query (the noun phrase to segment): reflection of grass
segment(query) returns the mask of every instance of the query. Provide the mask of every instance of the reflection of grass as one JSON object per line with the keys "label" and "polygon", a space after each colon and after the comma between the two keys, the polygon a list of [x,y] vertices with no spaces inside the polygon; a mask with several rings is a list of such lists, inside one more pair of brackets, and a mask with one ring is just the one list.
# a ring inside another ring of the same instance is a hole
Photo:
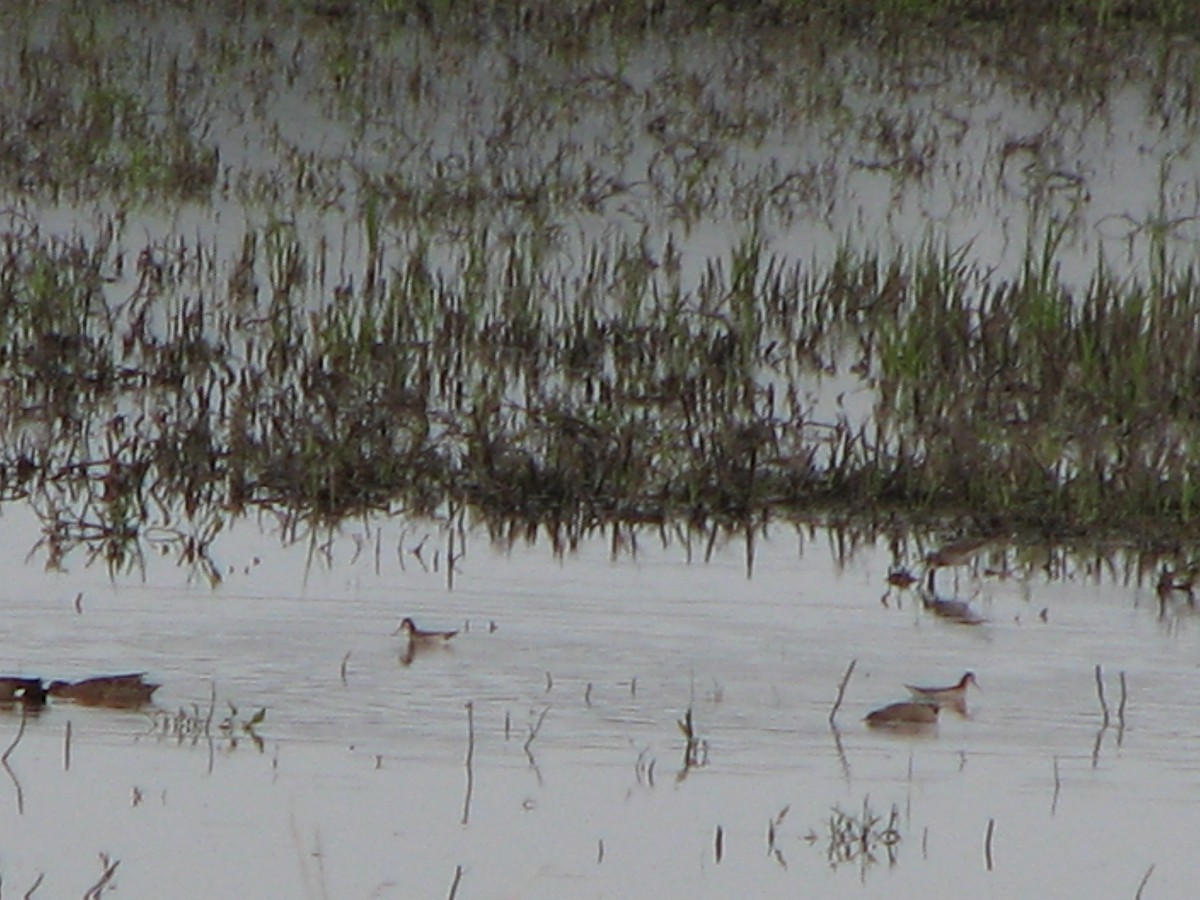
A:
{"label": "reflection of grass", "polygon": [[152,724],[151,734],[160,738],[173,740],[179,744],[195,745],[205,743],[212,750],[218,741],[227,750],[236,750],[243,738],[248,739],[260,753],[265,749],[264,741],[256,730],[266,718],[266,707],[261,708],[249,716],[243,716],[233,703],[228,703],[228,714],[215,722],[215,692],[213,703],[206,709],[195,705],[190,709],[181,708],[175,712],[159,710],[151,714]]}
{"label": "reflection of grass", "polygon": [[678,775],[681,780],[689,770],[707,765],[708,759],[708,740],[699,737],[694,725],[692,709],[689,707],[677,724],[686,741],[684,750],[683,765]]}
{"label": "reflection of grass", "polygon": [[[880,861],[878,855],[882,850],[889,864],[896,863],[896,848],[902,839],[898,826],[899,816],[897,808],[893,805],[886,820],[871,809],[868,798],[864,798],[861,814],[852,814],[835,807],[832,812],[827,823],[827,835],[826,854],[829,862],[834,868],[849,863],[855,863],[864,874],[869,867]],[[815,844],[819,839],[815,832],[809,832],[808,841]]]}

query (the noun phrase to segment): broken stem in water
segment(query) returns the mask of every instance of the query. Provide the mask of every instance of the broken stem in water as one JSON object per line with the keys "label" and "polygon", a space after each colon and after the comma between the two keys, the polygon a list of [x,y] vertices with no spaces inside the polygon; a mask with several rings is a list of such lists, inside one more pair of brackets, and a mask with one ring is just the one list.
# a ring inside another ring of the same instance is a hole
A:
{"label": "broken stem in water", "polygon": [[1104,687],[1102,679],[1102,672],[1100,664],[1096,664],[1095,669],[1095,677],[1098,695],[1103,714],[1103,727],[1107,727],[1110,721],[1110,715],[1107,703],[1105,698]]}
{"label": "broken stem in water", "polygon": [[843,701],[845,691],[854,669],[856,665],[857,660],[853,659],[847,668],[839,684],[836,700],[830,712],[828,721],[831,726],[835,726],[835,717]]}
{"label": "broken stem in water", "polygon": [[[465,763],[467,780],[461,824],[464,825],[468,824],[473,787],[473,759],[474,741],[473,718],[473,702],[468,701],[466,706],[468,721],[468,745]],[[455,880],[455,888],[458,881],[458,873]]]}

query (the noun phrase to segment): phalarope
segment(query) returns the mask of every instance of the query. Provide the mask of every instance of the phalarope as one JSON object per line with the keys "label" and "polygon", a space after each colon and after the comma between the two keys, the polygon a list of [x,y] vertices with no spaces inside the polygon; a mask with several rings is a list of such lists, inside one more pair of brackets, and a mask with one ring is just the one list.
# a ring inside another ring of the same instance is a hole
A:
{"label": "phalarope", "polygon": [[442,643],[450,640],[458,634],[458,630],[448,631],[428,630],[419,628],[411,617],[404,617],[394,634],[404,634],[411,643]]}
{"label": "phalarope", "polygon": [[97,676],[73,682],[51,681],[46,690],[50,696],[76,702],[83,705],[116,708],[135,708],[149,704],[154,693],[161,685],[146,681],[145,672]]}
{"label": "phalarope", "polygon": [[967,671],[955,685],[933,687],[929,686],[905,685],[916,700],[963,709],[966,704],[966,697],[968,685],[979,686],[975,676],[973,672]]}
{"label": "phalarope", "polygon": [[875,727],[904,726],[920,726],[936,724],[938,718],[939,707],[936,702],[900,701],[872,711],[864,718],[868,725]]}

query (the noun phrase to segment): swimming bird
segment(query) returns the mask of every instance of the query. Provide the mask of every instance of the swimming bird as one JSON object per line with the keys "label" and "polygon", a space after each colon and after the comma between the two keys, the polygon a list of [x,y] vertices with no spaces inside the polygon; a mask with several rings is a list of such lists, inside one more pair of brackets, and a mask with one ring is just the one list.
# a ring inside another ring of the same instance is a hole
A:
{"label": "swimming bird", "polygon": [[120,709],[132,709],[149,704],[154,693],[161,685],[145,681],[145,672],[111,675],[102,675],[71,682],[57,680],[50,683],[47,689],[49,696],[76,702],[82,705]]}
{"label": "swimming bird", "polygon": [[927,589],[933,594],[935,574],[939,568],[954,567],[966,565],[977,555],[993,543],[995,538],[967,538],[947,543],[937,549],[926,554],[924,558],[927,568]]}
{"label": "swimming bird", "polygon": [[940,617],[962,624],[971,625],[983,624],[987,620],[973,611],[968,602],[960,599],[943,599],[924,592],[921,599],[925,609]]}
{"label": "swimming bird", "polygon": [[1181,574],[1165,568],[1160,573],[1156,586],[1156,593],[1161,601],[1166,601],[1175,591],[1186,595],[1189,604],[1195,604],[1195,586],[1198,573],[1194,568]]}
{"label": "swimming bird", "polygon": [[908,570],[903,568],[889,570],[886,580],[890,586],[902,589],[908,588],[917,583],[919,579]]}
{"label": "swimming bird", "polygon": [[448,631],[427,630],[419,628],[411,617],[404,617],[394,634],[404,633],[410,643],[433,644],[445,643],[457,635],[458,630]]}
{"label": "swimming bird", "polygon": [[968,684],[978,687],[978,683],[973,672],[967,671],[955,685],[937,687],[910,685],[905,686],[917,701],[930,702],[943,706],[950,706],[959,710],[965,710]]}
{"label": "swimming bird", "polygon": [[994,542],[994,538],[968,538],[950,542],[926,554],[925,559],[926,564],[932,568],[949,567],[966,565],[978,554]]}
{"label": "swimming bird", "polygon": [[45,704],[47,695],[46,689],[41,678],[21,676],[0,676],[0,704],[7,705],[19,702],[29,708],[39,708]]}
{"label": "swimming bird", "polygon": [[939,705],[933,702],[913,701],[900,701],[872,711],[864,718],[868,725],[874,727],[919,726],[935,725],[938,719]]}

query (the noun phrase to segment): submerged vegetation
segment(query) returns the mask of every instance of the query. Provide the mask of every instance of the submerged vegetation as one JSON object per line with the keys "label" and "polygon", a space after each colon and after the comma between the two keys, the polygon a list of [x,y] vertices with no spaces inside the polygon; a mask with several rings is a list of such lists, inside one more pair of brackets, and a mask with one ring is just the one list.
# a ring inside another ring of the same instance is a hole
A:
{"label": "submerged vegetation", "polygon": [[[832,811],[827,823],[827,842],[825,851],[830,866],[834,868],[850,863],[856,864],[863,878],[871,866],[881,861],[878,854],[882,852],[890,866],[897,862],[898,848],[902,838],[899,828],[900,817],[899,810],[893,805],[886,819],[872,809],[869,797],[864,797],[861,814],[848,813],[836,807]],[[814,831],[807,836],[809,843],[816,843],[818,838]]]}
{"label": "submerged vegetation", "polygon": [[41,546],[52,565],[80,544],[120,567],[145,540],[197,562],[229,516],[266,511],[294,529],[377,511],[484,521],[495,535],[551,534],[560,549],[591,529],[646,524],[741,528],[769,517],[972,518],[977,528],[1061,535],[1090,530],[1196,537],[1200,472],[1200,300],[1193,240],[1200,207],[1194,98],[1200,55],[1177,2],[1081,3],[1049,16],[1034,2],[797,3],[540,5],[185,3],[178,22],[149,11],[136,24],[125,5],[9,4],[0,41],[0,497],[32,503],[46,523]]}

